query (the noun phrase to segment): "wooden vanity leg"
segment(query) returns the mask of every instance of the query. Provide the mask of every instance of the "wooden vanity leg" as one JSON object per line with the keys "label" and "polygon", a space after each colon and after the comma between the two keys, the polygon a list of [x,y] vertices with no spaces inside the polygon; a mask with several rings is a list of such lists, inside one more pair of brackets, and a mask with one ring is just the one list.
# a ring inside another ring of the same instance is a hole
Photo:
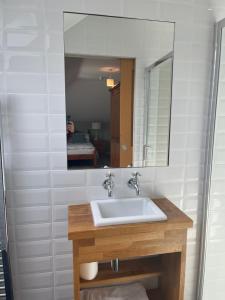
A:
{"label": "wooden vanity leg", "polygon": [[162,300],[183,300],[184,298],[184,290],[185,276],[186,254],[186,244],[184,244],[181,252],[166,254],[162,255],[163,274],[160,281],[160,286],[162,293]]}
{"label": "wooden vanity leg", "polygon": [[73,264],[74,288],[74,300],[80,300],[80,272],[79,255],[79,249],[77,244],[74,240],[73,242]]}

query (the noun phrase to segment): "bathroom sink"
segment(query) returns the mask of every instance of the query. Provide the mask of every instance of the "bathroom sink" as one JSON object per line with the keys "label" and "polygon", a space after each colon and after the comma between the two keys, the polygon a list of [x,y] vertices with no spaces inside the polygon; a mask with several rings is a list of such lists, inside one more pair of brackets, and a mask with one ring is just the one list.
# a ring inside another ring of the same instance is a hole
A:
{"label": "bathroom sink", "polygon": [[107,226],[112,225],[134,223],[149,222],[162,221],[167,220],[167,216],[164,213],[151,199],[147,198],[123,198],[119,199],[98,200],[90,202],[93,217],[95,226]]}

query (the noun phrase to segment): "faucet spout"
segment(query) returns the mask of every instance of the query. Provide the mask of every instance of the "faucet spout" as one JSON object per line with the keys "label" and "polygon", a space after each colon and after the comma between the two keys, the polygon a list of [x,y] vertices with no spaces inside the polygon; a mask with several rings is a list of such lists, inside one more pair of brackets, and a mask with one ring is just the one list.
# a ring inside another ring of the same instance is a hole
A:
{"label": "faucet spout", "polygon": [[136,191],[136,195],[139,196],[140,194],[140,189],[138,184],[134,184],[134,187]]}
{"label": "faucet spout", "polygon": [[112,197],[113,187],[114,187],[114,183],[112,179],[112,176],[114,176],[110,171],[109,174],[106,175],[106,178],[103,183],[104,190],[105,188],[108,192],[108,197]]}
{"label": "faucet spout", "polygon": [[139,183],[138,176],[142,176],[141,175],[139,172],[135,172],[137,173],[134,173],[130,179],[128,181],[128,186],[131,188],[136,190],[136,195],[139,196],[140,194],[140,188]]}
{"label": "faucet spout", "polygon": [[112,188],[113,188],[111,183],[110,185],[109,183],[108,188],[108,197],[112,197]]}

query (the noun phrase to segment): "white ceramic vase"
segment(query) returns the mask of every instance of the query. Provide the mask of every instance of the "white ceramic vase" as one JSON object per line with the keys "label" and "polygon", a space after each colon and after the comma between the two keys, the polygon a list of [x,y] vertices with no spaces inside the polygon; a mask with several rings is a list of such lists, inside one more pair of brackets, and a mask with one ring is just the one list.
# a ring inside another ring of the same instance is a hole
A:
{"label": "white ceramic vase", "polygon": [[98,262],[92,262],[90,263],[84,263],[80,265],[80,277],[85,280],[92,280],[97,276],[98,270]]}

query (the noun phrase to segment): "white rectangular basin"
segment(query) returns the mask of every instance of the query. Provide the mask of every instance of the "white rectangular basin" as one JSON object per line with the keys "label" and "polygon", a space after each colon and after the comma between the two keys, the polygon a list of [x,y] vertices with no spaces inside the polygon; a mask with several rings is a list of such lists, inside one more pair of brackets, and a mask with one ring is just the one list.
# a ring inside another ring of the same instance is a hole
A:
{"label": "white rectangular basin", "polygon": [[167,220],[167,216],[165,214],[151,199],[147,198],[123,198],[117,199],[97,200],[90,203],[95,226],[107,226],[112,225],[134,223],[149,222],[162,221]]}

